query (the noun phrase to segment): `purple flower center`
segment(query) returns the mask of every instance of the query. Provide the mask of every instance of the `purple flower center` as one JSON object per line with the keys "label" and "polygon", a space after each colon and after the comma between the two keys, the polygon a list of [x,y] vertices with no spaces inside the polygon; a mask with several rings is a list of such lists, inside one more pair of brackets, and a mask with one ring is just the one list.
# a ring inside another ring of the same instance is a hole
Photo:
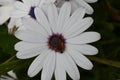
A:
{"label": "purple flower center", "polygon": [[36,19],[35,12],[34,11],[35,7],[31,7],[30,12],[29,10],[29,14],[32,18]]}
{"label": "purple flower center", "polygon": [[69,0],[64,0],[67,1],[71,1]]}
{"label": "purple flower center", "polygon": [[56,52],[60,52],[62,54],[65,50],[65,41],[64,37],[60,34],[53,34],[53,35],[49,37],[48,41],[48,45],[50,49],[54,50]]}
{"label": "purple flower center", "polygon": [[15,0],[18,1],[22,2],[22,0]]}

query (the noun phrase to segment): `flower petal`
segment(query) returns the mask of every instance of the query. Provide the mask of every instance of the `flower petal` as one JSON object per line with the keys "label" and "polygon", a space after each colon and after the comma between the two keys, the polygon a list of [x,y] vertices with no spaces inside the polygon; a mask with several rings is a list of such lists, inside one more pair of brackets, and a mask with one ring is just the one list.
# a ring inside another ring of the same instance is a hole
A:
{"label": "flower petal", "polygon": [[49,23],[48,22],[47,18],[43,12],[42,9],[41,9],[37,7],[35,9],[35,15],[37,19],[37,20],[41,26],[42,27],[46,30],[46,33],[47,31],[50,36],[52,34]]}
{"label": "flower petal", "polygon": [[[27,5],[19,1],[16,1],[14,5],[15,9],[15,10],[19,10],[24,11],[26,12],[30,10],[30,6]],[[14,13],[14,12],[13,11],[13,13]]]}
{"label": "flower petal", "polygon": [[26,11],[16,10],[10,15],[14,18],[19,18],[24,17],[28,15],[28,12]]}
{"label": "flower petal", "polygon": [[77,67],[75,63],[72,59],[72,57],[70,57],[68,53],[63,54],[65,55],[64,58],[64,63],[65,69],[66,71],[73,80],[79,80],[80,79],[80,75]]}
{"label": "flower petal", "polygon": [[63,28],[64,23],[65,24],[69,17],[71,12],[71,6],[69,2],[65,2],[61,8],[59,13],[58,20],[56,28],[57,31],[55,32],[61,32]]}
{"label": "flower petal", "polygon": [[[47,46],[43,45],[39,46],[35,46],[35,47],[30,49],[24,50],[17,52],[17,56],[16,54],[17,58],[21,59],[25,59],[34,57],[40,54],[41,54],[41,52],[45,50],[46,47],[47,49]],[[33,44],[33,46],[34,46],[34,45]]]}
{"label": "flower petal", "polygon": [[64,32],[68,31],[68,29],[74,25],[77,21],[82,19],[85,14],[85,9],[81,8],[80,8],[76,10],[68,20],[65,24],[63,28],[62,33],[66,33]]}
{"label": "flower petal", "polygon": [[15,44],[15,50],[20,51],[22,51],[34,48],[34,47],[38,47],[42,45],[43,44],[38,43],[40,44],[36,43],[31,43],[23,41],[21,41]]}
{"label": "flower petal", "polygon": [[82,68],[87,70],[91,70],[93,68],[93,64],[84,56],[79,52],[68,47],[67,50],[67,51],[71,56],[74,60],[76,64]]}
{"label": "flower petal", "polygon": [[40,6],[42,6],[44,4],[54,3],[56,0],[41,0],[40,2]]}
{"label": "flower petal", "polygon": [[68,39],[67,40],[68,43],[73,44],[82,44],[91,43],[97,41],[101,38],[100,34],[96,32],[86,32],[82,33],[79,35],[75,37]]}
{"label": "flower petal", "polygon": [[84,1],[82,0],[76,0],[76,3],[77,1],[79,5],[86,9],[86,13],[88,14],[92,14],[94,11],[92,7]]}
{"label": "flower petal", "polygon": [[10,6],[6,6],[4,7],[0,7],[0,25],[1,25],[5,22],[10,18],[10,13],[13,8]]}
{"label": "flower petal", "polygon": [[56,80],[66,80],[66,74],[64,64],[64,58],[63,60],[64,56],[63,58],[64,55],[59,53],[56,53],[56,62],[55,75]]}
{"label": "flower petal", "polygon": [[40,55],[33,61],[28,70],[28,75],[29,77],[33,77],[39,73],[42,68],[44,64],[44,62],[46,58],[48,55],[49,51],[48,50],[44,50],[46,51],[42,52],[42,54]]}
{"label": "flower petal", "polygon": [[49,34],[47,34],[47,33],[43,27],[39,24],[38,25],[37,21],[31,18],[23,18],[22,20],[23,24],[27,30],[28,29],[33,30],[33,31],[38,32],[42,35],[46,36],[47,38]]}
{"label": "flower petal", "polygon": [[56,29],[57,23],[56,25],[58,18],[58,12],[56,6],[54,4],[50,4],[48,8],[48,18],[50,26],[53,32],[57,31],[56,30]]}
{"label": "flower petal", "polygon": [[80,7],[78,3],[74,0],[70,0],[69,2],[71,3],[71,13],[73,13]]}
{"label": "flower petal", "polygon": [[16,24],[15,20],[16,22],[16,20],[12,18],[11,18],[8,24],[8,32],[11,33],[12,33],[13,29]]}
{"label": "flower petal", "polygon": [[41,0],[31,0],[31,6],[38,6],[39,5]]}
{"label": "flower petal", "polygon": [[[31,30],[20,30],[16,32],[15,31],[15,36],[19,39],[24,41],[31,42],[39,43],[43,42],[47,42],[47,38],[39,33]],[[39,38],[38,36],[39,34]]]}
{"label": "flower petal", "polygon": [[17,79],[17,77],[15,73],[14,73],[12,69],[11,71],[7,72],[8,75],[16,79]]}
{"label": "flower petal", "polygon": [[[86,30],[92,25],[93,21],[94,20],[90,17],[86,17],[88,18],[85,18],[81,20],[76,21],[74,25],[71,25],[72,26],[67,30],[65,30],[67,31],[63,33],[66,38],[70,38],[80,34],[81,33]],[[70,26],[70,25],[69,25],[69,26]]]}
{"label": "flower petal", "polygon": [[68,44],[66,45],[68,46],[72,49],[76,50],[85,55],[96,55],[98,53],[98,49],[96,47],[86,44],[80,45]]}
{"label": "flower petal", "polygon": [[83,0],[86,1],[88,3],[94,3],[98,1],[99,0]]}
{"label": "flower petal", "polygon": [[0,80],[13,80],[13,78],[7,76],[1,75]]}
{"label": "flower petal", "polygon": [[48,53],[48,56],[47,56],[45,61],[43,67],[41,78],[41,80],[51,80],[53,72],[54,72],[55,66],[55,58],[56,56],[54,51],[50,51],[52,52]]}
{"label": "flower petal", "polygon": [[29,0],[22,0],[25,5],[31,6],[31,1]]}

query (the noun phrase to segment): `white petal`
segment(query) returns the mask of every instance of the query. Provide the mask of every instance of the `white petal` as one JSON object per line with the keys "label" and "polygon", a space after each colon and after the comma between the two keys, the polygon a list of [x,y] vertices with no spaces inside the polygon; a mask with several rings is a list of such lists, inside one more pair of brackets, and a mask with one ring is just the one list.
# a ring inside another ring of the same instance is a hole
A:
{"label": "white petal", "polygon": [[96,47],[86,44],[82,45],[78,45],[68,44],[66,45],[69,46],[71,49],[76,50],[85,55],[96,55],[98,53],[98,49]]}
{"label": "white petal", "polygon": [[35,8],[35,15],[37,19],[37,20],[39,23],[48,33],[50,36],[52,34],[49,24],[47,18],[43,12],[41,8]]}
{"label": "white petal", "polygon": [[0,0],[0,5],[5,5],[5,6],[13,4],[15,1],[16,0]]}
{"label": "white petal", "polygon": [[40,6],[42,6],[44,4],[54,3],[56,0],[41,0],[40,2]]}
{"label": "white petal", "polygon": [[71,6],[69,2],[65,2],[63,6],[61,8],[59,13],[57,25],[56,30],[57,28],[57,32],[61,32],[63,28],[64,25],[68,19],[70,15],[71,11]]}
{"label": "white petal", "polygon": [[11,18],[9,23],[8,24],[8,32],[11,33],[12,32],[15,25],[16,25],[15,20],[16,19]]}
{"label": "white petal", "polygon": [[50,4],[48,8],[48,18],[52,31],[55,32],[56,30],[57,23],[58,17],[58,12],[56,6],[54,4]]}
{"label": "white petal", "polygon": [[99,0],[83,0],[89,3],[94,3],[98,1]]}
{"label": "white petal", "polygon": [[45,51],[40,54],[42,55],[40,55],[33,61],[28,70],[28,75],[29,77],[33,77],[39,73],[42,68],[44,64],[44,62],[49,52],[50,51],[46,50]]}
{"label": "white petal", "polygon": [[22,27],[23,25],[21,18],[15,18],[16,26],[17,27]]}
{"label": "white petal", "polygon": [[38,46],[40,47],[36,47],[26,50],[17,52],[17,56],[16,54],[17,58],[21,59],[25,59],[34,57],[40,54],[42,54],[40,53],[46,49],[44,48],[48,48],[45,46]]}
{"label": "white petal", "polygon": [[21,0],[23,1],[25,5],[31,6],[31,1],[29,0]]}
{"label": "white petal", "polygon": [[84,1],[82,0],[76,0],[76,3],[77,1],[79,5],[86,9],[86,13],[88,14],[92,14],[93,12],[93,8],[88,4]]}
{"label": "white petal", "polygon": [[18,51],[16,56],[18,57],[16,58],[25,59],[37,56],[37,55],[41,54],[41,52],[45,50],[47,47],[47,45],[43,44],[37,44],[39,45],[36,44],[25,42],[22,41],[20,42],[15,45],[15,49],[19,49],[19,51]]}
{"label": "white petal", "polygon": [[10,15],[14,18],[21,18],[27,16],[29,12],[26,11],[16,10]]}
{"label": "white petal", "polygon": [[14,0],[0,0],[0,5],[6,5],[10,4],[14,2]]}
{"label": "white petal", "polygon": [[16,1],[14,5],[15,9],[16,10],[25,11],[29,11],[30,10],[30,6],[27,5],[19,1]]}
{"label": "white petal", "polygon": [[24,41],[31,42],[39,43],[43,42],[47,42],[47,38],[39,33],[31,30],[20,30],[16,32],[15,31],[15,36],[19,39]]}
{"label": "white petal", "polygon": [[91,70],[93,68],[93,64],[84,56],[79,52],[70,48],[68,48],[67,51],[71,56],[74,60],[76,64],[82,68],[87,70]]}
{"label": "white petal", "polygon": [[79,35],[75,37],[68,39],[67,40],[68,43],[75,44],[80,44],[91,43],[97,41],[101,38],[100,34],[96,32],[86,32],[82,33]]}
{"label": "white petal", "polygon": [[[19,30],[22,27],[23,24],[22,25],[21,18],[10,18],[10,20],[8,24],[8,31],[9,33],[12,33],[14,27],[18,28],[17,30]],[[18,28],[19,27],[19,28]]]}
{"label": "white petal", "polygon": [[12,71],[7,72],[9,76],[13,77],[13,78],[17,79],[17,77],[15,73],[11,70]]}
{"label": "white petal", "polygon": [[40,4],[40,0],[31,0],[31,6],[38,6]]}
{"label": "white petal", "polygon": [[51,4],[50,2],[49,4],[47,4],[39,5],[38,7],[42,9],[42,10],[48,19],[48,13],[49,15],[48,10],[48,9]]}
{"label": "white petal", "polygon": [[71,0],[69,1],[71,4],[71,12],[74,13],[77,9],[81,7],[75,0]]}
{"label": "white petal", "polygon": [[22,19],[23,25],[23,27],[24,25],[26,29],[28,29],[38,32],[43,35],[47,37],[48,37],[49,33],[48,35],[44,28],[33,19],[31,18],[24,18]]}
{"label": "white petal", "polygon": [[[93,21],[94,20],[90,17],[86,17],[88,18],[85,18],[81,20],[76,21],[73,26],[72,24],[71,27],[67,30],[65,30],[67,31],[63,33],[66,38],[70,38],[80,34],[81,33],[86,30],[92,25]],[[69,24],[69,26],[70,26],[70,25]]]}
{"label": "white petal", "polygon": [[38,47],[42,45],[43,44],[33,43],[32,43],[21,41],[15,44],[15,50],[20,51],[31,49],[35,47]]}
{"label": "white petal", "polygon": [[9,6],[4,6],[6,7],[0,7],[0,25],[7,21],[10,17],[11,10],[13,9],[13,8]]}
{"label": "white petal", "polygon": [[55,75],[56,80],[66,80],[66,75],[64,63],[64,58],[63,60],[64,56],[63,58],[64,55],[59,53],[56,53],[56,62]]}
{"label": "white petal", "polygon": [[13,80],[13,78],[7,76],[1,75],[2,79],[1,77],[0,80]]}
{"label": "white petal", "polygon": [[80,79],[80,75],[76,64],[75,63],[72,59],[72,57],[70,57],[68,53],[65,53],[64,62],[64,64],[66,71],[70,77],[74,80],[79,80]]}
{"label": "white petal", "polygon": [[68,31],[68,29],[74,25],[77,21],[82,19],[85,14],[85,9],[81,8],[80,8],[76,10],[68,20],[65,24],[63,28],[62,33],[66,33],[64,32]]}
{"label": "white petal", "polygon": [[47,56],[45,61],[43,67],[41,78],[41,80],[51,80],[53,73],[55,69],[55,58],[56,56],[54,51],[52,51],[48,53],[48,56]]}

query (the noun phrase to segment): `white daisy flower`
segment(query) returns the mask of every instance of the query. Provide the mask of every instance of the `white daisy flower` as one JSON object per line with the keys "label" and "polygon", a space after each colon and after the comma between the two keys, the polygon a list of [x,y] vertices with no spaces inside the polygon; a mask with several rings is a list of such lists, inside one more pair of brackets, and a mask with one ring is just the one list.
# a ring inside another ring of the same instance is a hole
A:
{"label": "white daisy flower", "polygon": [[9,75],[2,75],[0,76],[0,80],[18,80],[18,79],[15,73],[11,70],[11,72],[10,70],[7,74]]}
{"label": "white daisy flower", "polygon": [[[21,22],[23,17],[31,17],[35,19],[36,18],[34,13],[34,9],[37,7],[40,7],[44,5],[42,4],[47,4],[51,2],[53,2],[54,4],[55,0],[24,0],[18,1],[20,0],[16,1],[14,7],[15,7],[11,16],[12,16],[13,20],[11,22],[8,26],[11,27],[13,27],[13,25],[17,25],[17,26],[19,30],[24,29],[22,30],[27,29],[23,26],[22,22]],[[17,23],[16,21],[17,19]]]}
{"label": "white daisy flower", "polygon": [[37,7],[41,7],[43,4],[53,2],[54,4],[55,0],[22,0],[22,2],[18,1],[15,3],[15,9],[13,13],[12,12],[12,17],[15,18],[20,18],[27,17],[25,16],[31,17],[35,19],[34,9]]}
{"label": "white daisy flower", "polygon": [[[10,22],[8,23],[8,31],[10,33],[12,32],[14,27],[16,26],[17,28],[18,26],[22,26],[21,21],[19,19],[11,18],[11,14],[14,8],[14,6],[13,6],[16,1],[18,1],[18,0],[1,0],[0,3],[1,6],[0,6],[0,25],[1,25],[6,22],[8,19],[10,19]],[[20,0],[19,1],[20,1]]]}
{"label": "white daisy flower", "polygon": [[51,78],[54,72],[56,80],[66,80],[66,71],[70,77],[74,80],[78,80],[80,79],[80,75],[77,67],[76,64],[80,67],[87,70],[91,70],[93,68],[93,64],[83,55],[94,55],[98,53],[98,49],[88,44],[94,42],[100,39],[100,34],[96,32],[83,32],[90,27],[93,22],[93,19],[90,17],[83,18],[85,14],[85,10],[82,8],[77,9],[71,16],[71,7],[70,3],[66,2],[61,8],[59,12],[59,14],[56,7],[54,4],[50,4],[50,6],[48,8],[48,13],[47,18],[41,9],[40,8],[36,8],[35,10],[36,20],[35,20],[31,18],[24,18],[23,21],[24,26],[27,27],[27,30],[20,30],[15,33],[15,36],[19,39],[23,41],[19,42],[15,45],[15,49],[18,51],[16,55],[19,59],[24,59],[31,58],[37,56],[37,58],[33,61],[28,70],[28,74],[31,78],[32,77],[36,75],[42,70],[41,80],[51,80]]}
{"label": "white daisy flower", "polygon": [[64,2],[69,1],[71,3],[72,7],[72,12],[74,12],[77,8],[81,7],[85,8],[87,14],[92,14],[94,10],[93,9],[88,3],[93,3],[99,1],[97,0],[56,0],[56,3],[59,8]]}

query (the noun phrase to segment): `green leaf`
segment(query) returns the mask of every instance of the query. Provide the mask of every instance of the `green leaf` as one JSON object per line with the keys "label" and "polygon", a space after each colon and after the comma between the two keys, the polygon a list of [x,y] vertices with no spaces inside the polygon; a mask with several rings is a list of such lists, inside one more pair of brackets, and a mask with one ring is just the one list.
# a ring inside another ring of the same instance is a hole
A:
{"label": "green leaf", "polygon": [[[2,28],[2,31],[0,31],[0,47],[2,48],[3,52],[13,55],[14,55],[15,52],[14,47],[15,43],[19,41],[20,40],[16,39],[13,35],[8,34],[8,32],[7,28]],[[2,25],[2,27],[3,27],[3,26]]]}

